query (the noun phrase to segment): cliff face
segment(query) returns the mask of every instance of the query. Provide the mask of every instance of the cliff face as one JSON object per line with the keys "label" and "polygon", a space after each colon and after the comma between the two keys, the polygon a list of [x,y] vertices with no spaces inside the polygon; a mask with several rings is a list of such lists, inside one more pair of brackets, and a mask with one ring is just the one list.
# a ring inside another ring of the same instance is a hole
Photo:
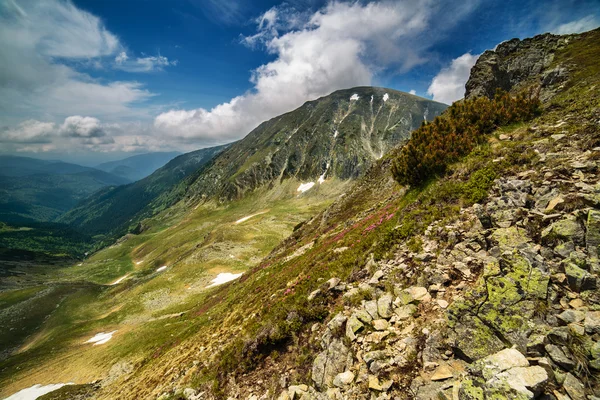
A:
{"label": "cliff face", "polygon": [[320,179],[353,179],[361,176],[374,161],[380,158],[393,147],[409,137],[410,132],[424,121],[430,121],[445,109],[446,105],[394,90],[370,87],[360,87],[335,92],[330,95],[306,103],[298,109],[263,123],[242,140],[234,144],[215,160],[214,164],[191,185],[189,195],[216,197],[223,199],[240,198],[247,192],[264,185],[274,184],[285,179],[294,178],[306,182],[316,182]]}
{"label": "cliff face", "polygon": [[513,39],[499,44],[495,50],[488,50],[481,55],[472,69],[470,77],[466,85],[465,99],[481,96],[492,97],[498,88],[511,93],[531,86],[540,92],[540,96],[543,100],[549,98],[559,90],[561,84],[567,80],[569,75],[569,66],[554,64],[556,52],[564,48],[574,41],[580,40],[581,35],[570,35],[562,36],[550,34],[543,34],[525,40]]}

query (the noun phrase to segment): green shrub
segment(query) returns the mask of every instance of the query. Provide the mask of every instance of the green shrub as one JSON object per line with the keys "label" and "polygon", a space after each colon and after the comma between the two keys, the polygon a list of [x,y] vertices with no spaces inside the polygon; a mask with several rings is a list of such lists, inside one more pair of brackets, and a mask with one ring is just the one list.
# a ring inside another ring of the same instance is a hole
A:
{"label": "green shrub", "polygon": [[493,100],[483,97],[455,103],[441,116],[436,118],[430,123],[425,123],[418,129],[413,132],[411,138],[401,151],[399,155],[392,165],[392,172],[395,179],[401,184],[406,185],[419,186],[434,176],[443,174],[449,164],[457,161],[462,157],[466,155],[478,145],[485,141],[485,136],[499,127],[528,120],[539,114],[541,107],[539,99],[523,92],[514,97],[505,92],[498,91]]}

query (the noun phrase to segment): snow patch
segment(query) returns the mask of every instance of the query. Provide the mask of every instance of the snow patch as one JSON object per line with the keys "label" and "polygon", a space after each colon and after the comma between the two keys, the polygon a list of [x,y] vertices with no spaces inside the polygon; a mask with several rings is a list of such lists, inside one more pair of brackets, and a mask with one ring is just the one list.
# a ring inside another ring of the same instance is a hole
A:
{"label": "snow patch", "polygon": [[223,284],[234,280],[239,278],[239,277],[243,275],[243,273],[236,274],[230,273],[219,273],[216,278],[213,279],[211,284],[207,286],[207,288]]}
{"label": "snow patch", "polygon": [[61,383],[57,384],[51,384],[42,386],[41,384],[37,384],[30,387],[22,390],[6,398],[5,400],[34,400],[46,394],[59,389],[64,386],[68,385],[72,385],[73,383]]}
{"label": "snow patch", "polygon": [[113,334],[118,331],[114,331],[106,333],[102,332],[97,334],[93,337],[86,341],[85,343],[94,343],[94,345],[99,345],[107,343],[112,337]]}
{"label": "snow patch", "polygon": [[110,284],[111,285],[116,285],[120,283],[130,275],[128,274],[125,275],[119,278]]}
{"label": "snow patch", "polygon": [[338,130],[335,130],[334,135],[333,137],[336,138],[337,137],[339,133]]}
{"label": "snow patch", "polygon": [[320,184],[324,183],[325,181],[325,177],[328,171],[330,165],[329,161],[326,166],[326,168],[323,174],[319,177],[318,182]]}
{"label": "snow patch", "polygon": [[388,92],[387,94],[386,92],[383,96],[383,101],[386,102],[389,98]]}
{"label": "snow patch", "polygon": [[166,265],[159,267],[156,271],[156,272],[160,272],[167,269],[167,266]]}
{"label": "snow patch", "polygon": [[370,103],[373,103],[374,96],[372,94],[371,96]]}
{"label": "snow patch", "polygon": [[264,211],[262,212],[261,212],[247,216],[244,217],[234,222],[234,224],[239,224],[248,220],[256,216],[266,213],[268,211]]}
{"label": "snow patch", "polygon": [[306,183],[303,183],[298,187],[297,191],[303,193],[312,188],[315,184],[315,182],[310,182]]}
{"label": "snow patch", "polygon": [[139,260],[141,261],[137,261],[136,264],[137,265],[141,264],[143,261],[144,260]]}
{"label": "snow patch", "polygon": [[359,98],[358,94],[354,93],[356,94],[353,94],[350,98],[351,101],[355,101],[360,99]]}

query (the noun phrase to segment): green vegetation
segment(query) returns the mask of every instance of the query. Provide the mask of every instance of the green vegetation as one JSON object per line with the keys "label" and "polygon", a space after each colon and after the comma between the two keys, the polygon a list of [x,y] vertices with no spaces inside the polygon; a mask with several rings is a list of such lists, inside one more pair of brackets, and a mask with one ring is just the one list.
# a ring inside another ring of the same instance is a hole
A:
{"label": "green vegetation", "polygon": [[[444,115],[435,118],[432,123],[425,123],[418,129],[413,132],[411,138],[403,148],[393,165],[392,170],[394,177],[400,184],[417,186],[422,184],[432,177],[444,174],[449,164],[457,161],[486,140],[486,135],[499,127],[528,120],[539,114],[541,105],[540,101],[529,93],[522,92],[514,97],[505,92],[498,91],[493,100],[483,97],[454,103]],[[480,195],[474,194],[475,199]]]}

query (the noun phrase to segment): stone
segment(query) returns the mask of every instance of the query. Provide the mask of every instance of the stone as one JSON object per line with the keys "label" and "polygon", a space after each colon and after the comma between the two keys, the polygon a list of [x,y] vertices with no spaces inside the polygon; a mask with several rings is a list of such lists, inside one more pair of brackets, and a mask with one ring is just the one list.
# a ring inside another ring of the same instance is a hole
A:
{"label": "stone", "polygon": [[376,285],[380,282],[378,281],[386,274],[381,270],[377,270],[379,271],[376,271],[369,281],[369,284]]}
{"label": "stone", "polygon": [[345,372],[339,374],[334,377],[333,384],[336,386],[340,388],[344,388],[351,384],[354,380],[355,376],[353,372],[349,371],[345,371]]}
{"label": "stone", "polygon": [[321,292],[320,289],[315,289],[317,290],[312,291],[307,298],[309,302],[315,299],[320,293]]}
{"label": "stone", "polygon": [[398,297],[403,305],[409,304],[414,302],[429,301],[431,297],[425,287],[419,287],[415,286],[403,290],[398,293]]}
{"label": "stone", "polygon": [[292,400],[287,390],[285,390],[278,396],[277,400]]}
{"label": "stone", "polygon": [[575,264],[571,262],[567,262],[564,267],[568,282],[569,285],[572,290],[578,292],[596,289],[596,277],[585,270],[579,267]]}
{"label": "stone", "polygon": [[382,360],[388,358],[389,354],[385,351],[381,350],[376,350],[365,353],[362,358],[365,363],[369,364],[376,360]]}
{"label": "stone", "polygon": [[524,229],[514,226],[504,228],[500,228],[495,230],[490,237],[493,241],[497,243],[499,247],[502,252],[507,251],[511,251],[516,248],[530,241],[529,236],[528,238],[527,233]]}
{"label": "stone", "polygon": [[565,324],[578,323],[584,320],[585,317],[585,313],[581,311],[573,310],[566,310],[557,316],[557,318],[565,323]]}
{"label": "stone", "polygon": [[438,299],[437,302],[440,308],[445,309],[447,308],[449,304],[446,300],[440,299]]}
{"label": "stone", "polygon": [[583,228],[577,220],[573,218],[566,218],[553,223],[542,231],[542,240],[546,242],[550,242],[558,240],[567,241],[571,240],[577,245],[584,246],[585,233]]}
{"label": "stone", "polygon": [[371,301],[366,301],[364,304],[364,308],[366,312],[370,315],[372,319],[378,319],[379,317],[377,309],[377,301],[373,300],[369,300]]}
{"label": "stone", "polygon": [[591,355],[593,359],[600,359],[600,340],[599,342],[595,342],[592,346],[590,350],[590,355]]}
{"label": "stone", "polygon": [[563,387],[572,400],[586,400],[585,388],[582,382],[573,375],[567,372],[565,380],[563,384]]}
{"label": "stone", "polygon": [[333,384],[333,380],[337,374],[345,371],[347,364],[351,363],[352,357],[351,351],[340,339],[334,338],[329,345],[327,349],[317,355],[313,363],[312,374],[312,379],[317,388],[321,389],[327,387],[331,387]]}
{"label": "stone", "polygon": [[364,327],[364,324],[357,318],[355,314],[353,314],[348,320],[346,323],[346,336],[352,341],[356,339],[356,337],[355,333]]}
{"label": "stone", "polygon": [[341,313],[339,313],[326,325],[329,329],[334,335],[339,336],[342,332],[342,328],[347,319],[347,317]]}
{"label": "stone", "polygon": [[385,330],[389,328],[389,324],[387,320],[383,319],[378,319],[372,321],[373,328],[379,331],[381,331]]}
{"label": "stone", "polygon": [[364,323],[369,323],[371,322],[373,318],[372,317],[367,311],[363,309],[358,309],[354,314],[358,319]]}
{"label": "stone", "polygon": [[328,285],[328,289],[331,290],[335,288],[340,283],[340,279],[336,277],[334,277],[330,279],[325,283]]}
{"label": "stone", "polygon": [[480,318],[464,315],[454,328],[451,337],[451,341],[454,353],[460,357],[468,361],[473,360],[477,360],[489,355],[497,352],[505,348],[504,344],[494,333],[491,329],[481,322]]}
{"label": "stone", "polygon": [[295,385],[289,386],[288,391],[289,396],[291,400],[301,399],[303,396],[307,394],[309,389],[307,385],[303,384],[299,385]]}
{"label": "stone", "polygon": [[541,393],[548,381],[548,375],[545,369],[540,366],[534,366],[530,367],[518,367],[512,368],[495,376],[487,382],[488,385],[493,386],[502,386],[503,383],[507,385],[513,390],[517,392],[517,396],[509,396],[512,398],[534,399],[537,395]]}
{"label": "stone", "polygon": [[553,210],[559,204],[564,203],[565,200],[561,197],[560,196],[556,197],[551,200],[550,201],[545,209],[546,212],[549,212]]}
{"label": "stone", "polygon": [[585,335],[585,328],[581,324],[575,323],[570,323],[568,326],[571,332],[575,333],[576,335],[581,336]]}
{"label": "stone", "polygon": [[575,367],[575,363],[565,354],[561,348],[557,346],[552,344],[545,345],[545,350],[553,361],[557,364],[563,368],[567,370],[571,370]]}
{"label": "stone", "polygon": [[529,363],[523,354],[522,354],[517,350],[513,348],[505,349],[484,358],[476,362],[473,369],[481,373],[486,380],[488,380],[499,373],[514,367],[525,367],[529,366]]}
{"label": "stone", "polygon": [[574,251],[575,251],[575,246],[573,242],[571,241],[567,241],[569,242],[565,242],[558,245],[554,248],[554,251],[561,256],[561,257],[566,258]]}
{"label": "stone", "polygon": [[417,310],[417,307],[413,304],[409,304],[396,309],[395,312],[398,319],[398,320],[402,321],[406,320],[410,318],[414,315]]}
{"label": "stone", "polygon": [[183,397],[187,400],[200,400],[201,398],[197,391],[191,388],[185,388],[183,391]]}
{"label": "stone", "polygon": [[596,334],[600,334],[600,311],[588,311],[585,316],[584,323],[585,330],[589,335]]}
{"label": "stone", "polygon": [[377,376],[373,375],[369,375],[368,380],[368,388],[374,390],[379,391],[383,391],[383,387],[381,385]]}
{"label": "stone", "polygon": [[451,368],[447,365],[445,364],[441,364],[443,365],[438,366],[430,378],[432,381],[436,381],[445,380],[453,377],[453,372]]}
{"label": "stone", "polygon": [[377,302],[377,306],[378,314],[383,318],[389,319],[393,314],[392,307],[393,295],[390,293],[386,293],[380,297]]}
{"label": "stone", "polygon": [[590,249],[595,249],[597,253],[600,245],[600,211],[594,210],[590,210],[588,213],[588,217],[586,223],[586,235],[585,239],[587,248]]}

